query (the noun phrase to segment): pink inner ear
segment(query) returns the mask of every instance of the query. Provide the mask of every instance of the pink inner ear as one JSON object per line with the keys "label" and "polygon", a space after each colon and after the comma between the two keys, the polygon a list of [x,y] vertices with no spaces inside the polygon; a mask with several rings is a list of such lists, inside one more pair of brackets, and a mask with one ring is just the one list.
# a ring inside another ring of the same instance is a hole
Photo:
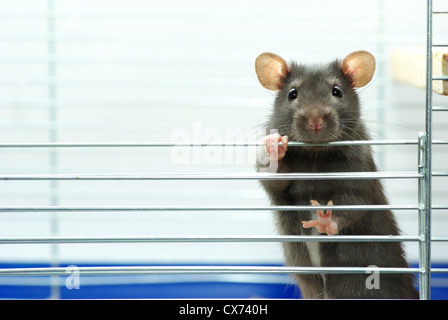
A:
{"label": "pink inner ear", "polygon": [[343,62],[342,67],[343,72],[351,76],[353,80],[353,87],[362,87],[369,83],[372,78],[375,71],[375,60],[373,56],[369,53],[364,51],[359,51],[351,54],[346,57]]}
{"label": "pink inner ear", "polygon": [[357,71],[359,67],[359,61],[356,60],[358,59],[352,59],[346,63],[345,68],[347,70],[342,70],[347,74],[354,75]]}
{"label": "pink inner ear", "polygon": [[286,75],[288,71],[288,67],[286,63],[280,56],[270,53],[264,53],[259,56],[256,61],[256,71],[259,81],[266,89],[278,91],[282,85],[281,81]]}
{"label": "pink inner ear", "polygon": [[279,89],[281,86],[281,82],[283,77],[285,76],[286,72],[283,71],[283,64],[280,62],[276,60],[272,60],[269,65],[269,68],[267,68],[269,80],[274,84],[275,88],[275,89]]}

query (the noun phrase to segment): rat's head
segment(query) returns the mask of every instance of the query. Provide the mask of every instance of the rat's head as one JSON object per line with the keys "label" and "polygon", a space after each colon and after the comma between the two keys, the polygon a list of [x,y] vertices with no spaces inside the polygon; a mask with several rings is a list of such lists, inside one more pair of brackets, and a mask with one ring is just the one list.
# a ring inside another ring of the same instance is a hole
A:
{"label": "rat's head", "polygon": [[316,67],[309,67],[293,63],[289,65],[280,57],[271,53],[263,53],[256,59],[256,72],[261,85],[270,90],[278,91],[271,123],[273,129],[277,129],[281,135],[288,135],[291,140],[313,143],[321,143],[342,140],[351,140],[355,134],[360,118],[359,100],[355,88],[363,87],[372,79],[375,69],[375,59],[371,54],[365,51],[358,51],[350,54],[342,62],[336,61],[327,65]]}

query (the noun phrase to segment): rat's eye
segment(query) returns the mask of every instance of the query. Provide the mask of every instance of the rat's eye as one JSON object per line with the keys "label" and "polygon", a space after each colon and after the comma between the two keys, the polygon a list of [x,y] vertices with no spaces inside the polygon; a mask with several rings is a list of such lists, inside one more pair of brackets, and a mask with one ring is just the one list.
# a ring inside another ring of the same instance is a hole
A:
{"label": "rat's eye", "polygon": [[291,100],[289,101],[296,99],[298,95],[297,92],[298,91],[294,88],[292,88],[288,93],[288,100]]}
{"label": "rat's eye", "polygon": [[334,85],[332,89],[332,95],[339,98],[342,98],[343,94],[341,89],[336,85]]}

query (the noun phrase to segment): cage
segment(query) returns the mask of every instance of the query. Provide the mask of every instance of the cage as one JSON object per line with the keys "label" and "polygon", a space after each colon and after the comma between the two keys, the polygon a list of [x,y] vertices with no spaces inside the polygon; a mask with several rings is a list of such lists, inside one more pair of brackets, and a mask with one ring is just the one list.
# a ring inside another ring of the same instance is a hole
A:
{"label": "cage", "polygon": [[[447,275],[448,205],[445,199],[446,160],[446,97],[442,96],[448,74],[434,72],[437,58],[430,52],[441,53],[447,45],[448,15],[442,1],[418,1],[409,7],[405,1],[322,1],[318,3],[285,1],[228,1],[219,4],[201,0],[183,1],[90,1],[22,0],[2,3],[0,41],[2,49],[0,55],[1,168],[0,179],[0,298],[251,298],[301,298],[300,292],[288,275],[292,272],[318,272],[319,267],[305,270],[284,267],[280,242],[306,240],[277,235],[268,199],[259,186],[254,166],[261,125],[267,120],[274,97],[259,85],[253,65],[258,54],[270,50],[290,59],[308,63],[327,62],[358,49],[371,51],[377,59],[377,70],[373,83],[360,91],[363,117],[370,131],[379,173],[403,234],[392,241],[404,241],[411,269],[393,271],[417,273],[422,299],[448,299]],[[341,268],[338,272],[366,272]]]}

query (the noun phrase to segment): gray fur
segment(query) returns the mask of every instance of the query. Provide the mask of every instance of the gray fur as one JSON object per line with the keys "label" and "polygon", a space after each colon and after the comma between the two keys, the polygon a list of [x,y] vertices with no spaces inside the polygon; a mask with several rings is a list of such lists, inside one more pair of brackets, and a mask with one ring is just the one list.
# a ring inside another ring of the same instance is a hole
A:
{"label": "gray fur", "polygon": [[[309,67],[292,63],[288,74],[281,80],[282,86],[275,100],[273,112],[265,129],[277,129],[280,135],[288,135],[291,141],[316,142],[314,143],[347,140],[368,140],[369,138],[364,124],[360,117],[360,106],[358,96],[352,85],[352,79],[342,72],[339,60],[327,65]],[[310,200],[315,200],[324,205],[331,200],[337,205],[384,205],[388,204],[381,182],[377,180],[355,180],[311,181],[260,181],[273,205],[310,205]],[[320,266],[339,267],[366,267],[372,265],[380,267],[408,267],[401,242],[355,242],[351,243],[339,242],[323,242],[310,246],[303,242],[283,243],[285,262],[290,266],[312,266],[309,248],[318,251]],[[380,274],[380,289],[367,289],[365,283],[369,274],[357,274],[315,275],[294,275],[304,298],[418,298],[418,293],[414,286],[414,277],[408,274]],[[289,147],[284,158],[279,161],[278,172],[284,173],[295,172],[299,173],[377,171],[370,146],[342,146],[340,147]],[[339,235],[399,235],[399,229],[391,211],[334,211],[332,216],[339,226]],[[311,220],[312,212],[274,212],[279,233],[286,235],[309,235],[317,230],[302,228],[301,220]],[[306,114],[313,107],[324,113],[325,127],[317,134],[305,128]],[[337,84],[343,91],[343,98],[333,97],[331,88]],[[298,90],[298,98],[292,101],[288,100],[287,95],[292,86]],[[257,169],[267,166],[257,163]]]}

